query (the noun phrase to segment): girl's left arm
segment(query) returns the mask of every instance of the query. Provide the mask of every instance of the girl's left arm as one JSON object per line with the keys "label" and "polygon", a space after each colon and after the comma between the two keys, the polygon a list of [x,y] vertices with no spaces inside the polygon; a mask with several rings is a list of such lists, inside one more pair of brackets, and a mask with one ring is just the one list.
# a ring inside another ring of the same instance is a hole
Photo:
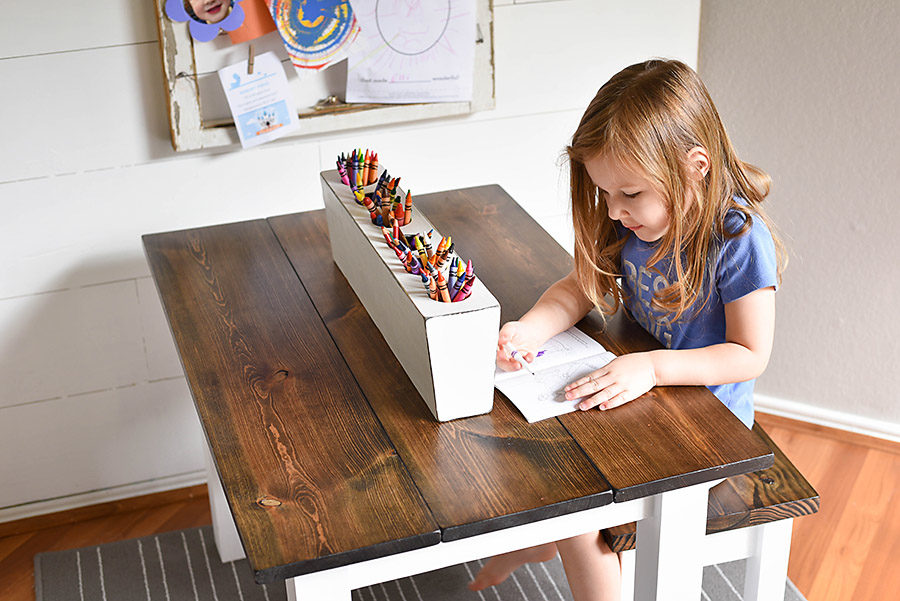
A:
{"label": "girl's left arm", "polygon": [[584,398],[577,407],[584,410],[594,407],[609,409],[633,400],[657,385],[715,385],[745,381],[758,377],[764,370],[768,362],[773,344],[775,315],[775,291],[773,286],[756,290],[724,306],[726,326],[726,342],[696,349],[669,350],[665,349],[624,355],[617,358],[604,367],[566,387],[566,399]]}

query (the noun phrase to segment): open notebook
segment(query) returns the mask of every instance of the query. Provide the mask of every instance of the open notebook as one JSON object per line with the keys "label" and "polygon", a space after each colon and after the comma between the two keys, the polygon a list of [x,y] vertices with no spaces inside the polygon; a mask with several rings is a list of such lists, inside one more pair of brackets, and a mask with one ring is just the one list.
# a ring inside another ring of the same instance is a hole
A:
{"label": "open notebook", "polygon": [[614,359],[615,355],[607,350],[599,343],[574,327],[552,338],[541,347],[543,354],[529,365],[535,373],[534,377],[524,368],[514,372],[507,372],[497,369],[495,376],[495,387],[510,399],[530,423],[574,411],[578,400],[566,400],[564,386],[602,367]]}

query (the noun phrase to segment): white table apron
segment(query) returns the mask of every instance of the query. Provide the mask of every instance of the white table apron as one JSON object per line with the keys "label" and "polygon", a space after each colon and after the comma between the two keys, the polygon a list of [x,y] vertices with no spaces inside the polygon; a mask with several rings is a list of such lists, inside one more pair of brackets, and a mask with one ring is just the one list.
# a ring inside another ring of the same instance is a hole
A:
{"label": "white table apron", "polygon": [[[611,504],[393,555],[294,577],[285,581],[288,601],[350,601],[352,590],[474,560],[631,522],[637,522],[638,551],[635,563],[634,599],[638,601],[679,601],[699,598],[701,593],[704,542],[709,489],[715,481],[690,486],[630,501]],[[216,545],[223,563],[246,557],[243,549],[208,447],[206,451],[209,473],[208,485]]]}

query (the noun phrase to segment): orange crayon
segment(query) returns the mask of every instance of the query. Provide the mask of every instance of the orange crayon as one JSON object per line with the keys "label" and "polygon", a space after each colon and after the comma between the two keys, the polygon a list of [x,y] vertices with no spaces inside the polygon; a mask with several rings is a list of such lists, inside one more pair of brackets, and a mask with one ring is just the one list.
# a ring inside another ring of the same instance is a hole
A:
{"label": "orange crayon", "polygon": [[412,220],[412,200],[411,193],[408,189],[405,200],[404,225],[408,225]]}
{"label": "orange crayon", "polygon": [[441,253],[443,253],[446,247],[447,243],[447,237],[442,237],[436,249],[434,254],[429,258],[432,264],[439,268],[439,264],[438,263]]}

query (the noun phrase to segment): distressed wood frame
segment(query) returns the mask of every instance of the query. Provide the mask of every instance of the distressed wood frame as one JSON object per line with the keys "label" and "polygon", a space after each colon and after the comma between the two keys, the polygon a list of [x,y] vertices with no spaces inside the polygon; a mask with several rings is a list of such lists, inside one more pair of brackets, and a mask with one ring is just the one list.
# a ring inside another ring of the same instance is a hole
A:
{"label": "distressed wood frame", "polygon": [[[477,0],[477,31],[472,102],[428,103],[401,105],[373,104],[344,104],[324,110],[299,109],[300,127],[291,137],[299,137],[371,126],[461,115],[494,108],[493,13],[490,0]],[[172,146],[175,151],[185,151],[237,144],[239,140],[233,121],[204,122],[201,116],[201,103],[193,40],[188,31],[187,23],[172,22],[164,13],[165,0],[155,0],[160,51],[165,82]]]}

